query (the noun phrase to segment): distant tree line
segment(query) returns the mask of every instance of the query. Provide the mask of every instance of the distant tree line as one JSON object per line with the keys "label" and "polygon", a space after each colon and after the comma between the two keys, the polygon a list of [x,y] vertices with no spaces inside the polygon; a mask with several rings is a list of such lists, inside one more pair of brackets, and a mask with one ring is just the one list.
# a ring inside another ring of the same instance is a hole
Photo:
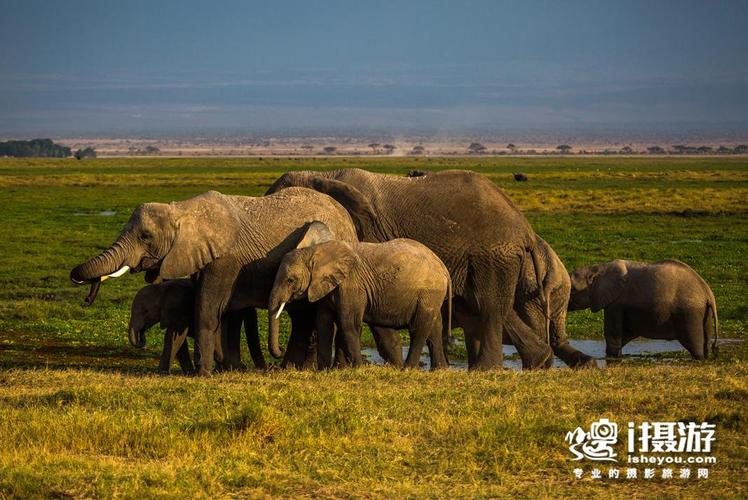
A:
{"label": "distant tree line", "polygon": [[[578,150],[578,154],[585,155],[589,154],[604,155],[634,155],[641,154],[664,155],[677,155],[681,154],[700,155],[716,154],[720,155],[731,154],[748,154],[748,145],[741,144],[734,147],[718,146],[720,147],[702,146],[674,145],[667,149],[659,146],[651,146],[642,151],[635,150],[629,145],[616,149],[607,148],[603,150]],[[472,142],[467,148],[468,154],[491,154],[496,155],[515,154],[533,155],[538,154],[560,154],[564,155],[572,154],[572,146],[565,144],[561,144],[555,147],[555,151],[542,150],[538,151],[533,149],[521,150],[513,143],[509,143],[504,150],[489,150],[482,144],[478,142]]]}
{"label": "distant tree line", "polygon": [[0,157],[52,157],[63,158],[71,156],[71,148],[57,144],[50,139],[33,139],[31,140],[12,140],[4,142],[0,142]]}
{"label": "distant tree line", "polygon": [[95,149],[92,147],[85,147],[87,148],[78,149],[74,155],[77,160],[82,160],[88,158],[96,158],[97,156]]}
{"label": "distant tree line", "polygon": [[145,148],[141,149],[134,147],[127,148],[130,155],[160,155],[160,148],[153,145],[147,145]]}

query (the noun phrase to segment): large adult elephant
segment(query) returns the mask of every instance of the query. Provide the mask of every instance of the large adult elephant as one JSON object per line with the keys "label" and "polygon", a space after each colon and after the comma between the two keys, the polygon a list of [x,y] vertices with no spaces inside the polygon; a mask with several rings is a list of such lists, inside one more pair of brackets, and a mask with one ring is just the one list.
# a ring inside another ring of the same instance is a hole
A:
{"label": "large adult elephant", "polygon": [[[146,203],[137,208],[114,243],[101,254],[74,268],[69,276],[75,284],[92,283],[91,302],[103,277],[146,271],[146,281],[177,278],[198,273],[195,308],[196,362],[199,375],[206,375],[212,372],[215,341],[224,312],[249,307],[266,308],[274,278],[281,260],[303,238],[314,242],[315,221],[321,222],[336,239],[351,242],[357,241],[351,218],[344,208],[327,195],[306,188],[296,188],[265,197],[232,196],[211,191],[187,200],[169,203]],[[289,310],[294,326],[283,363],[302,367],[309,357],[308,347],[314,324],[314,308],[303,306]]]}
{"label": "large adult elephant", "polygon": [[[286,173],[274,182],[266,193],[274,193],[293,186],[308,187],[330,195],[342,204],[352,216],[360,240],[380,242],[402,237],[414,239],[424,244],[437,254],[447,266],[453,281],[454,299],[453,324],[464,329],[470,369],[489,369],[501,366],[504,322],[512,311],[519,277],[526,259],[537,262],[536,236],[527,220],[501,189],[484,176],[470,171],[447,171],[414,177],[405,177],[367,172],[360,169],[344,169],[326,172],[303,171]],[[525,366],[536,367],[547,361],[547,343],[523,341],[518,335],[539,335],[547,339],[547,330],[539,333],[526,328],[522,331],[514,328],[506,331],[517,346]],[[544,293],[538,293],[535,298],[543,302]]]}

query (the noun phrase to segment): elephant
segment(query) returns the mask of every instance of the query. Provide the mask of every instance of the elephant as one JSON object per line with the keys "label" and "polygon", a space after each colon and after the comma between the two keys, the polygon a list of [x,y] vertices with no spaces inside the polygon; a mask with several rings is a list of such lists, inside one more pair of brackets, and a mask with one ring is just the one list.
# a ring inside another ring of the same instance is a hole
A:
{"label": "elephant", "polygon": [[[196,275],[195,322],[197,374],[205,376],[212,372],[215,341],[224,311],[254,307],[266,308],[276,272],[282,258],[303,237],[311,237],[308,230],[312,222],[319,221],[338,241],[357,242],[355,228],[347,211],[332,198],[316,191],[303,188],[294,189],[263,197],[234,196],[211,191],[183,201],[168,203],[146,203],[137,207],[115,242],[100,254],[75,267],[69,275],[75,284],[91,283],[92,292],[105,277],[145,271],[147,281],[172,279]],[[283,366],[305,367],[317,357],[310,348],[314,322],[314,306],[301,303],[288,311],[294,324]]]}
{"label": "elephant", "polygon": [[[189,349],[185,341],[187,336],[194,337],[193,327],[195,296],[193,282],[188,279],[178,279],[148,285],[140,289],[135,296],[132,303],[128,330],[130,343],[136,347],[143,347],[145,343],[145,332],[159,322],[161,328],[165,329],[164,343],[159,365],[159,372],[167,374],[176,357],[183,372],[187,374],[194,372],[194,366],[189,354]],[[259,341],[256,312],[254,308],[228,313],[222,324],[224,334],[221,339],[221,347],[224,352],[220,359],[231,359],[226,350],[240,350],[240,332],[243,321],[249,351],[256,368],[266,369],[266,365]],[[231,364],[226,368],[234,368]],[[235,356],[240,356],[238,351]]]}
{"label": "elephant", "polygon": [[[448,366],[442,342],[442,333],[450,331],[451,281],[447,269],[435,254],[422,244],[409,239],[395,239],[384,243],[349,243],[331,240],[294,250],[283,258],[276,276],[268,305],[269,323],[269,350],[276,358],[282,355],[278,342],[278,316],[288,302],[300,299],[319,304],[317,311],[318,355],[318,369],[330,368],[334,324],[338,327],[338,337],[342,337],[344,348],[354,367],[361,364],[360,337],[362,322],[390,329],[409,328],[411,340],[405,366],[409,368],[418,367],[422,348],[428,341],[432,370]],[[445,303],[446,318],[443,324],[441,311]]]}
{"label": "elephant", "polygon": [[[570,277],[563,263],[549,244],[538,235],[537,240],[539,271],[542,282],[542,289],[538,285],[532,262],[525,261],[514,303],[519,305],[510,316],[506,328],[516,330],[514,337],[533,344],[532,352],[542,353],[544,344],[547,354],[546,365],[550,365],[553,353],[572,368],[597,366],[594,359],[570,346],[566,333],[566,318],[571,286]],[[545,331],[546,320],[548,323],[549,339],[541,339],[531,333]],[[541,289],[545,292],[547,298],[543,302],[537,297]],[[542,305],[544,302],[548,304],[549,314],[547,319]],[[527,326],[529,332],[522,333]],[[509,340],[505,335],[505,343]]]}
{"label": "elephant", "polygon": [[[454,291],[453,326],[461,326],[464,331],[470,369],[490,369],[502,366],[502,344],[505,322],[513,307],[522,306],[514,303],[516,289],[525,260],[531,260],[537,272],[539,256],[536,247],[536,236],[528,221],[502,190],[486,177],[475,172],[456,170],[411,177],[372,173],[357,168],[322,172],[304,171],[285,173],[270,186],[267,193],[275,193],[294,186],[308,187],[330,195],[342,204],[352,216],[360,241],[383,242],[398,238],[410,238],[423,244],[434,252],[445,264],[452,278]],[[540,353],[526,351],[542,347],[534,343],[512,338],[523,360],[545,359]],[[544,300],[546,294],[539,294],[539,300]]]}
{"label": "elephant", "polygon": [[667,259],[652,263],[619,260],[578,268],[571,273],[570,311],[590,308],[594,313],[604,309],[604,333],[606,344],[606,355],[610,357],[620,357],[623,346],[631,340],[640,336],[657,339],[678,340],[696,360],[708,359],[710,347],[715,355],[718,329],[718,317],[715,297],[707,283],[688,265],[678,260]]}

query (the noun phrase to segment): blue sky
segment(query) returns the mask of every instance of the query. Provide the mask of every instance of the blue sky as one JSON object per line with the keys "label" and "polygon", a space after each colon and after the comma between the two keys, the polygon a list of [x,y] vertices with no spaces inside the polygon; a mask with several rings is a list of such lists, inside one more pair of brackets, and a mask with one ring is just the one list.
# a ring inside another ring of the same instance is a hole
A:
{"label": "blue sky", "polygon": [[549,131],[571,129],[679,130],[748,130],[748,1],[585,1],[271,1],[32,1],[0,0],[0,134],[44,133],[53,137],[69,134],[165,134],[294,132],[405,131],[458,134],[466,130],[532,129]]}

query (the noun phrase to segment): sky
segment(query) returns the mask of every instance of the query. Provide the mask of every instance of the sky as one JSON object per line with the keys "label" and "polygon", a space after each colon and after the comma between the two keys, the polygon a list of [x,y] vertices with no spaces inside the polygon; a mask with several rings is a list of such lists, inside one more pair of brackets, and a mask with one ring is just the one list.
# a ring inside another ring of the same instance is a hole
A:
{"label": "sky", "polygon": [[495,1],[386,0],[376,1],[216,1],[0,0],[0,134],[7,136],[135,135],[342,134],[357,132],[459,134],[470,131],[531,130],[607,130],[648,131],[661,129],[748,132],[748,1],[637,0]]}

